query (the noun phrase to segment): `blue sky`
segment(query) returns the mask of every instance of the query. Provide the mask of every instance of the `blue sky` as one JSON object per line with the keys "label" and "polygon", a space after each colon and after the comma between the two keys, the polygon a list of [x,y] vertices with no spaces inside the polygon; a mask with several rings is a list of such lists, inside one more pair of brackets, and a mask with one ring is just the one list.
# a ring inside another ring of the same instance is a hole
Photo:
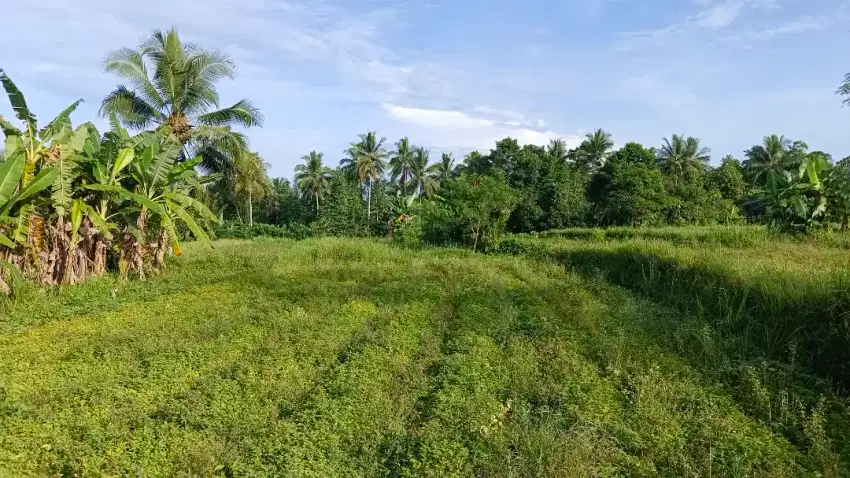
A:
{"label": "blue sky", "polygon": [[[618,146],[632,140],[655,146],[675,132],[696,136],[712,149],[713,163],[728,153],[741,157],[743,150],[770,133],[785,134],[840,158],[850,154],[850,111],[834,93],[850,65],[843,51],[850,36],[850,0],[414,0],[306,1],[274,0],[147,0],[143,3],[108,0],[46,0],[19,3],[4,12],[4,26],[0,41],[0,65],[18,83],[37,115],[46,121],[77,97],[88,101],[73,116],[77,123],[93,119],[101,98],[119,81],[101,72],[101,60],[108,50],[138,44],[153,29],[176,25],[185,39],[228,52],[238,64],[237,78],[220,84],[223,104],[248,96],[267,116],[264,128],[250,131],[251,144],[271,166],[271,175],[290,177],[301,156],[316,148],[334,166],[356,134],[375,129],[392,142],[405,135],[436,153],[447,150],[459,156],[473,149],[487,150],[501,137],[512,136],[524,143],[544,144],[556,137],[576,146],[584,134],[600,126],[612,133]],[[11,114],[7,101],[1,101],[0,113]]]}

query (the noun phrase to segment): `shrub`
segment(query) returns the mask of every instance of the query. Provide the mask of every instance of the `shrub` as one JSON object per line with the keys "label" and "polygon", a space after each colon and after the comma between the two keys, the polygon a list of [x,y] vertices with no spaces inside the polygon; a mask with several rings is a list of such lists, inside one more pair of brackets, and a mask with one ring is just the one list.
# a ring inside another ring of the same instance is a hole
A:
{"label": "shrub", "polygon": [[256,223],[250,227],[246,225],[237,223],[227,223],[221,225],[214,231],[217,238],[222,239],[250,239],[258,237],[286,238],[300,240],[308,238],[312,235],[309,227],[303,224],[297,223],[282,226],[269,224]]}

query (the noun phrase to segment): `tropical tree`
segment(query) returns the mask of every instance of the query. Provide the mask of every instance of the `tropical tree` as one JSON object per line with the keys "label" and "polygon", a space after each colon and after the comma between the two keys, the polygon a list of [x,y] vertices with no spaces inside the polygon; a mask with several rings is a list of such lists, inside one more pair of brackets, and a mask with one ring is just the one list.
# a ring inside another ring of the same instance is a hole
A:
{"label": "tropical tree", "polygon": [[554,139],[550,141],[547,150],[547,152],[552,160],[557,164],[561,165],[567,162],[569,152],[566,145],[565,141],[561,139]]}
{"label": "tropical tree", "polygon": [[410,170],[415,191],[416,196],[421,199],[422,196],[430,197],[436,190],[438,183],[434,178],[430,176],[428,170],[429,150],[419,147],[414,150],[413,158]]}
{"label": "tropical tree", "polygon": [[253,201],[264,199],[271,187],[267,173],[267,166],[262,160],[257,153],[243,152],[237,158],[235,166],[235,178],[234,185],[236,194],[243,197],[247,200],[247,214],[249,227],[253,227]]}
{"label": "tropical tree", "polygon": [[455,161],[451,152],[447,152],[442,153],[440,162],[434,164],[428,167],[429,175],[435,180],[440,183],[451,178],[455,172]]}
{"label": "tropical tree", "polygon": [[[201,161],[200,157],[176,165],[181,146],[175,136],[168,131],[144,132],[132,137],[112,118],[112,129],[102,136],[90,122],[73,129],[69,116],[79,102],[74,103],[43,129],[38,129],[35,116],[29,110],[22,94],[8,77],[0,71],[0,79],[11,101],[15,115],[24,125],[22,129],[1,118],[0,125],[6,137],[3,160],[0,169],[0,260],[13,264],[26,275],[44,284],[74,283],[105,271],[108,253],[115,254],[122,275],[136,269],[143,278],[145,266],[161,268],[168,251],[179,252],[177,223],[183,223],[192,235],[202,240],[209,240],[201,225],[215,219],[204,205],[190,195],[204,185],[196,175],[195,168]],[[114,235],[122,235],[122,242],[115,248],[110,247]],[[4,289],[5,279],[0,278],[0,289]]]}
{"label": "tropical tree", "polygon": [[750,171],[752,178],[754,182],[766,177],[770,171],[781,172],[788,166],[788,154],[792,147],[792,141],[784,136],[779,136],[775,134],[763,137],[763,144],[754,146],[745,152],[746,159],[743,164],[744,169]]}
{"label": "tropical tree", "polygon": [[203,166],[212,171],[223,172],[234,166],[240,154],[247,151],[247,139],[243,134],[232,130],[233,126],[252,127],[262,125],[263,115],[245,98],[230,106],[219,109],[219,95],[216,89],[216,82],[234,76],[234,64],[230,57],[219,51],[206,49],[181,41],[176,30],[156,31],[137,48],[121,48],[108,54],[103,62],[106,72],[115,74],[128,82],[130,86],[120,85],[103,99],[100,110],[103,116],[115,115],[125,126],[135,129],[161,128],[173,134],[186,150],[181,151],[181,160],[199,154],[203,157]]}
{"label": "tropical tree", "polygon": [[124,276],[132,270],[144,279],[145,264],[150,260],[149,249],[153,252],[153,267],[164,268],[165,258],[170,252],[181,255],[177,225],[182,222],[197,240],[208,243],[210,239],[203,225],[216,223],[218,219],[203,203],[193,197],[194,190],[202,188],[209,179],[198,177],[195,169],[203,161],[200,156],[178,163],[181,147],[179,141],[173,134],[166,136],[152,135],[137,147],[135,160],[131,163],[128,175],[133,185],[130,191],[120,187],[103,188],[99,187],[94,189],[109,189],[127,200],[129,207],[125,206],[121,213],[125,218],[122,230],[121,259],[121,271]]}
{"label": "tropical tree", "polygon": [[686,138],[682,135],[673,134],[672,141],[665,138],[661,149],[658,153],[661,167],[676,178],[689,177],[708,169],[710,158],[710,149],[700,147],[699,138],[689,137]]}
{"label": "tropical tree", "polygon": [[315,199],[316,213],[318,216],[319,202],[322,197],[329,192],[330,186],[331,170],[323,165],[323,153],[312,151],[301,158],[306,163],[297,165],[295,169],[295,181],[300,192],[305,196],[311,196]]}
{"label": "tropical tree", "polygon": [[378,138],[375,132],[370,132],[359,135],[360,141],[352,144],[346,152],[347,157],[342,160],[341,166],[344,171],[351,171],[362,187],[366,187],[367,203],[367,219],[371,217],[371,197],[373,182],[381,178],[386,167],[386,159],[388,154],[384,147],[385,137]]}
{"label": "tropical tree", "polygon": [[601,129],[598,129],[593,132],[586,135],[585,139],[579,147],[576,153],[578,163],[584,166],[592,168],[599,168],[604,164],[614,147],[614,143],[610,134]]}
{"label": "tropical tree", "polygon": [[410,172],[413,161],[414,153],[415,148],[411,148],[408,137],[403,137],[396,144],[396,150],[391,153],[389,164],[391,171],[391,181],[399,180],[402,194],[407,194],[407,182],[410,178],[411,174]]}

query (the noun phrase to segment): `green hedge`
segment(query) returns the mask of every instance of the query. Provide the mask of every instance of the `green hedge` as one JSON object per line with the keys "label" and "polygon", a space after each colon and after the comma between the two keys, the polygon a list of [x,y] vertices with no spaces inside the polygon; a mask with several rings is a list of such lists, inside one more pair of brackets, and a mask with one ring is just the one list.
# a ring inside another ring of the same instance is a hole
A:
{"label": "green hedge", "polygon": [[296,240],[305,239],[313,235],[311,229],[307,226],[303,224],[279,225],[256,223],[251,226],[235,223],[227,223],[220,226],[214,231],[216,238],[223,239],[250,239],[258,237],[270,237],[296,239]]}

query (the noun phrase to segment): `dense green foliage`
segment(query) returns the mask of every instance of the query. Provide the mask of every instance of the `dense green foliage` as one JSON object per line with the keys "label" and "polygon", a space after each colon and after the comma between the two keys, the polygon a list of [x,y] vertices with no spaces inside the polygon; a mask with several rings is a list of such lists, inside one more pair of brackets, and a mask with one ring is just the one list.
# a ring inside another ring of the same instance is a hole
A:
{"label": "dense green foliage", "polygon": [[182,148],[176,136],[167,129],[143,132],[132,136],[112,118],[112,129],[102,135],[90,122],[74,128],[69,117],[81,101],[74,102],[45,127],[38,130],[37,121],[14,82],[0,69],[0,79],[21,127],[0,118],[5,138],[5,148],[0,165],[0,263],[5,266],[0,273],[0,292],[10,293],[9,282],[22,276],[46,285],[73,284],[104,273],[111,267],[125,277],[131,272],[143,278],[147,272],[164,268],[166,256],[172,252],[180,254],[179,240],[189,233],[199,240],[209,241],[204,228],[218,220],[204,203],[197,198],[210,178],[200,177],[194,168],[202,162],[202,157],[180,159]]}
{"label": "dense green foliage", "polygon": [[[316,220],[322,226],[311,228],[318,234],[353,236],[392,234],[393,227],[384,227],[394,196],[414,194],[421,206],[415,212],[423,241],[434,244],[467,244],[474,248],[498,238],[503,232],[528,233],[568,227],[698,225],[761,223],[785,232],[846,229],[850,220],[850,167],[846,161],[833,164],[831,157],[819,151],[809,152],[806,143],[772,135],[746,151],[744,162],[727,155],[716,168],[709,165],[710,149],[701,146],[698,138],[674,135],[658,149],[631,142],[616,151],[609,133],[597,129],[576,148],[568,151],[563,141],[552,141],[548,146],[522,145],[510,137],[500,141],[486,154],[474,150],[456,167],[450,155],[444,155],[440,162],[427,167],[428,151],[402,137],[391,152],[384,148],[385,139],[370,131],[353,144],[335,171],[322,165],[320,152],[305,156],[306,164],[298,166],[298,182],[306,181],[305,170],[317,171],[309,181],[322,183],[322,197],[306,186],[301,187],[302,208],[311,208],[315,215],[302,217],[306,225]],[[486,235],[473,232],[458,216],[475,209],[493,211]],[[460,194],[471,180],[485,191]],[[508,190],[494,195],[497,181]],[[326,196],[326,207],[323,211],[319,199]],[[369,221],[363,222],[358,216],[364,214]]]}
{"label": "dense green foliage", "polygon": [[[411,251],[365,240],[313,239],[305,241],[219,241],[213,251],[190,245],[168,273],[147,282],[122,283],[106,277],[54,293],[25,287],[16,299],[0,303],[0,476],[449,476],[841,476],[848,468],[847,414],[828,381],[807,379],[811,357],[801,343],[783,355],[779,339],[792,325],[764,335],[783,305],[763,302],[762,297],[802,306],[805,293],[790,288],[801,281],[834,293],[847,255],[792,244],[767,257],[736,249],[711,251],[667,247],[662,243],[551,243],[558,257],[499,257],[445,249]],[[655,253],[681,265],[656,268],[648,277],[637,272],[640,255]],[[668,274],[686,274],[686,267],[714,268],[696,274],[698,294],[685,296],[692,282],[667,283]],[[731,287],[723,296],[721,277],[755,284],[749,299],[756,308],[740,307],[743,291]],[[833,271],[814,276],[806,265],[813,253]],[[729,264],[721,259],[732,252],[741,258]],[[723,310],[699,308],[712,302]],[[563,260],[577,271],[565,271]]]}

